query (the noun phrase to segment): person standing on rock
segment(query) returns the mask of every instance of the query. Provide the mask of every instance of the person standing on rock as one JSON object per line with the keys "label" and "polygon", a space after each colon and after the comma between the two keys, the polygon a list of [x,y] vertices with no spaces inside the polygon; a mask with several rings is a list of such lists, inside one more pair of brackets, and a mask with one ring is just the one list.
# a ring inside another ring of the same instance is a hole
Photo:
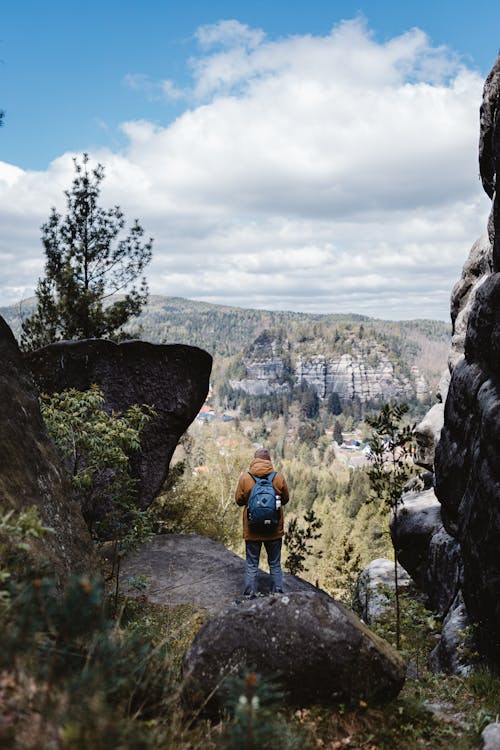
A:
{"label": "person standing on rock", "polygon": [[[243,473],[239,479],[235,494],[236,505],[243,506],[243,536],[245,540],[246,552],[245,586],[244,595],[247,599],[257,596],[256,580],[262,544],[264,544],[267,554],[273,593],[283,593],[283,576],[281,566],[281,551],[284,532],[284,520],[283,507],[289,500],[288,488],[284,476],[279,472],[274,470],[268,450],[260,448],[255,453],[248,472]],[[275,505],[270,514],[264,510],[262,514],[259,505],[265,506],[274,494]],[[258,498],[259,491],[262,502]]]}

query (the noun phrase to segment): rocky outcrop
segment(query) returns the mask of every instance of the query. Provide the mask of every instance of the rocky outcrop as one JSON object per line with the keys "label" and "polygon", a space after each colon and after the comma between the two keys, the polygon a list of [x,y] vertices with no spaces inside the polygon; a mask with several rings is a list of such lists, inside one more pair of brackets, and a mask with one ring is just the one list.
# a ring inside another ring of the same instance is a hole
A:
{"label": "rocky outcrop", "polygon": [[451,381],[445,411],[445,423],[436,455],[436,492],[441,502],[445,527],[459,541],[463,559],[463,594],[466,607],[473,622],[478,623],[478,633],[481,650],[491,662],[500,666],[500,600],[498,582],[500,578],[500,561],[497,556],[500,537],[500,514],[498,507],[500,496],[500,463],[498,458],[500,449],[500,273],[493,273],[483,284],[476,294],[476,302],[470,314],[465,351],[465,359],[456,366]]}
{"label": "rocky outcrop", "polygon": [[[328,358],[322,355],[311,357],[299,357],[296,368],[294,373],[298,382],[305,382],[314,387],[321,398],[328,397],[329,393],[336,392],[342,400],[350,400],[357,398],[363,402],[372,400],[392,398],[406,398],[416,395],[416,386],[408,377],[396,376],[394,366],[385,354],[377,353],[377,364],[371,364],[365,352],[354,350],[353,354],[344,354],[337,358]],[[419,381],[419,392],[422,393],[422,381],[420,376]]]}
{"label": "rocky outcrop", "polygon": [[[202,536],[169,534],[156,536],[149,542],[142,545],[139,550],[124,559],[121,570],[122,591],[130,595],[134,595],[134,587],[128,581],[141,576],[146,576],[147,583],[141,593],[154,603],[175,605],[189,604],[206,609],[211,614],[215,614],[242,596],[245,567],[245,561],[218,542]],[[297,577],[284,574],[284,592],[317,591],[310,584]],[[258,592],[269,595],[271,589],[270,575],[259,569],[257,578]]]}
{"label": "rocky outcrop", "polygon": [[433,535],[441,526],[441,517],[440,506],[432,488],[416,493],[409,492],[404,494],[396,517],[394,514],[391,520],[391,534],[394,546],[397,552],[398,560],[421,589],[423,587],[428,563],[428,553],[430,541]]}
{"label": "rocky outcrop", "polygon": [[459,281],[453,289],[451,305],[453,335],[449,361],[451,375],[444,411],[443,424],[438,441],[439,416],[431,415],[421,431],[419,459],[428,467],[432,459],[432,434],[435,442],[435,492],[440,504],[442,525],[437,524],[429,537],[422,517],[415,516],[414,526],[420,529],[421,563],[414,567],[408,539],[405,547],[408,566],[404,563],[405,550],[398,557],[407,569],[415,567],[415,575],[433,605],[444,618],[442,638],[433,655],[434,668],[460,672],[465,669],[460,645],[471,624],[481,654],[488,663],[498,668],[500,664],[500,564],[498,549],[500,538],[500,463],[498,458],[500,450],[500,204],[495,188],[500,170],[500,57],[485,82],[480,129],[480,166],[483,185],[493,202],[488,224],[488,234],[474,244]]}
{"label": "rocky outcrop", "polygon": [[243,391],[251,396],[268,395],[290,389],[290,383],[305,383],[314,388],[320,398],[325,399],[335,392],[343,402],[358,399],[363,402],[394,398],[423,398],[429,393],[429,387],[425,379],[416,366],[410,368],[408,375],[396,374],[396,369],[385,351],[375,340],[363,341],[356,338],[349,340],[349,353],[329,354],[313,354],[297,353],[295,367],[290,364],[291,345],[286,341],[274,339],[266,330],[246,352],[242,362],[247,376],[229,381],[231,388]]}
{"label": "rocky outcrop", "polygon": [[449,369],[451,373],[455,366],[464,356],[466,330],[470,312],[474,304],[476,292],[491,272],[492,268],[492,245],[488,235],[484,233],[473,245],[463,268],[461,277],[452,290],[451,301],[452,338],[449,356]]}
{"label": "rocky outcrop", "polygon": [[[433,471],[434,466],[435,450],[440,438],[441,431],[444,420],[444,403],[438,402],[428,411],[423,419],[416,427],[414,431],[414,435],[417,445],[417,452],[416,463],[422,467],[429,471]],[[447,382],[446,389],[449,387]]]}
{"label": "rocky outcrop", "polygon": [[205,705],[211,713],[217,712],[217,690],[226,677],[246,667],[254,669],[260,674],[276,679],[277,674],[291,704],[303,706],[314,704],[356,704],[362,699],[370,703],[386,702],[398,694],[404,682],[405,666],[398,654],[384,641],[376,636],[351,613],[329,597],[318,595],[315,591],[262,598],[243,603],[223,612],[204,625],[195,638],[183,660],[184,700],[194,710]]}
{"label": "rocky outcrop", "polygon": [[500,463],[498,459],[500,446],[500,206],[495,187],[500,171],[500,57],[486,80],[481,111],[480,152],[481,177],[486,191],[493,201],[488,227],[488,237],[492,248],[491,273],[484,276],[476,290],[468,318],[464,357],[454,368],[446,401],[444,425],[436,454],[436,493],[442,505],[443,521],[448,532],[458,540],[463,558],[463,575],[462,592],[466,610],[471,620],[476,625],[479,649],[489,663],[500,667],[500,562],[498,556],[498,546],[500,538]]}
{"label": "rocky outcrop", "polygon": [[183,345],[157,345],[139,341],[132,341],[116,344],[111,341],[92,339],[85,341],[55,343],[26,355],[26,361],[40,390],[49,394],[71,388],[86,390],[93,384],[99,385],[103,391],[106,410],[122,412],[134,404],[148,404],[156,410],[156,416],[146,426],[141,435],[141,451],[131,458],[131,474],[139,479],[138,500],[141,507],[146,508],[159,492],[167,475],[170,460],[180,437],[198,413],[207,395],[212,362],[211,356],[203,350]]}
{"label": "rocky outcrop", "polygon": [[72,488],[57,452],[46,430],[40,411],[37,391],[11,331],[4,320],[0,317],[0,443],[1,447],[0,468],[0,501],[3,509],[19,511],[33,505],[37,507],[43,523],[53,529],[53,533],[32,544],[37,558],[54,570],[60,584],[64,583],[70,573],[90,573],[96,569],[92,554],[92,543],[78,505],[73,499]]}

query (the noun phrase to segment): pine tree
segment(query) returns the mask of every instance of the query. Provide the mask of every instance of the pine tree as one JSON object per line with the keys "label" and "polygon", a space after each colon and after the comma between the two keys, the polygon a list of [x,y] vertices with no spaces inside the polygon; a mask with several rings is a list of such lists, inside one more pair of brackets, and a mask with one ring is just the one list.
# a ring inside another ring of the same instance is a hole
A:
{"label": "pine tree", "polygon": [[[115,338],[120,336],[121,330],[131,317],[138,315],[148,298],[148,289],[144,276],[138,289],[134,284],[152,258],[152,239],[143,241],[144,230],[136,220],[126,235],[124,214],[118,205],[107,210],[99,206],[100,185],[104,178],[104,167],[100,164],[90,170],[88,154],[84,154],[81,164],[74,158],[75,176],[70,190],[66,191],[67,214],[63,217],[53,208],[48,221],[42,225],[42,241],[46,256],[45,277],[39,280],[36,292],[37,309],[22,325],[21,347],[25,350],[31,350],[62,339]],[[119,292],[125,293],[123,298],[107,305],[106,299]]]}
{"label": "pine tree", "polygon": [[[414,451],[413,434],[413,427],[409,425],[401,426],[402,419],[409,410],[408,404],[387,404],[382,406],[378,414],[366,418],[366,422],[372,427],[373,431],[370,446],[369,460],[371,465],[368,474],[372,491],[372,499],[376,498],[391,510],[394,521],[394,535],[397,539],[398,508],[402,505],[402,493],[404,487],[413,474],[412,456]],[[401,618],[397,555],[394,551],[394,572],[396,615],[396,648],[400,649],[400,622]]]}

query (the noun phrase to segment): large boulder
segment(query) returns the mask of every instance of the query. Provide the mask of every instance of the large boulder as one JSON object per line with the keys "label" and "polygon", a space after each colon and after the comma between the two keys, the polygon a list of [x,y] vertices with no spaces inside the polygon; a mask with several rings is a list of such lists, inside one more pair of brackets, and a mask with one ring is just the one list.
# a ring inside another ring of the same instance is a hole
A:
{"label": "large boulder", "polygon": [[148,404],[156,410],[156,416],[146,425],[141,437],[141,450],[131,458],[131,474],[138,479],[138,504],[145,509],[159,492],[166,478],[171,457],[180,438],[199,411],[207,395],[212,363],[211,355],[199,348],[183,345],[158,345],[140,341],[130,341],[119,344],[105,340],[91,339],[83,341],[55,343],[26,355],[26,361],[40,390],[49,394],[71,388],[86,390],[95,383],[103,390],[106,410],[123,412],[132,404]]}
{"label": "large boulder", "polygon": [[32,543],[37,558],[51,567],[56,574],[59,584],[63,584],[71,573],[89,573],[95,571],[95,562],[92,553],[92,543],[78,505],[73,498],[72,488],[59,456],[46,430],[39,408],[38,393],[11,331],[0,316],[0,402],[1,406],[0,429],[1,458],[0,463],[0,501],[3,509],[19,511],[35,505],[44,524],[52,528],[53,532],[37,542]]}
{"label": "large boulder", "polygon": [[441,525],[441,508],[432,488],[416,493],[407,492],[403,495],[401,504],[398,506],[397,513],[392,515],[390,527],[393,544],[397,552],[398,559],[401,564],[421,589],[423,582],[427,564],[429,544],[433,534]]}
{"label": "large boulder", "polygon": [[[372,624],[394,609],[395,575],[395,562],[385,558],[377,558],[369,563],[360,573],[356,582],[355,603],[356,611],[365,623]],[[412,579],[404,568],[399,563],[397,567],[398,575],[398,591],[406,591],[412,586]]]}
{"label": "large boulder", "polygon": [[[242,596],[245,568],[245,561],[216,541],[197,535],[168,534],[158,535],[125,558],[121,568],[122,590],[128,595],[134,595],[134,581],[143,575],[147,582],[141,593],[154,603],[170,605],[189,604],[206,609],[210,614],[215,614]],[[297,577],[284,574],[284,588],[286,592],[316,590],[310,584]],[[257,576],[258,592],[264,594],[269,594],[271,590],[271,580],[269,574],[260,569]],[[265,565],[266,551],[262,550],[261,563]]]}
{"label": "large boulder", "polygon": [[372,703],[385,702],[398,694],[405,680],[405,665],[399,655],[384,641],[375,635],[353,614],[329,597],[313,592],[298,592],[245,602],[225,611],[205,624],[195,638],[184,658],[182,666],[185,702],[193,709],[199,709],[206,704],[209,711],[217,710],[217,690],[226,677],[248,667],[263,675],[280,681],[292,704],[303,706],[311,704],[355,704],[362,700]]}

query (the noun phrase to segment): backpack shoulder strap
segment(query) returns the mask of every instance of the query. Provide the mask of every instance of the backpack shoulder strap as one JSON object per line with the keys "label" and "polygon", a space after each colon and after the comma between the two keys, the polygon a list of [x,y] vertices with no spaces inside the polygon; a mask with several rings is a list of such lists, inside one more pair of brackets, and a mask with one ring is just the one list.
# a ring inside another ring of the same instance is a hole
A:
{"label": "backpack shoulder strap", "polygon": [[273,471],[272,473],[268,475],[268,478],[271,482],[272,483],[278,472],[277,471]]}

